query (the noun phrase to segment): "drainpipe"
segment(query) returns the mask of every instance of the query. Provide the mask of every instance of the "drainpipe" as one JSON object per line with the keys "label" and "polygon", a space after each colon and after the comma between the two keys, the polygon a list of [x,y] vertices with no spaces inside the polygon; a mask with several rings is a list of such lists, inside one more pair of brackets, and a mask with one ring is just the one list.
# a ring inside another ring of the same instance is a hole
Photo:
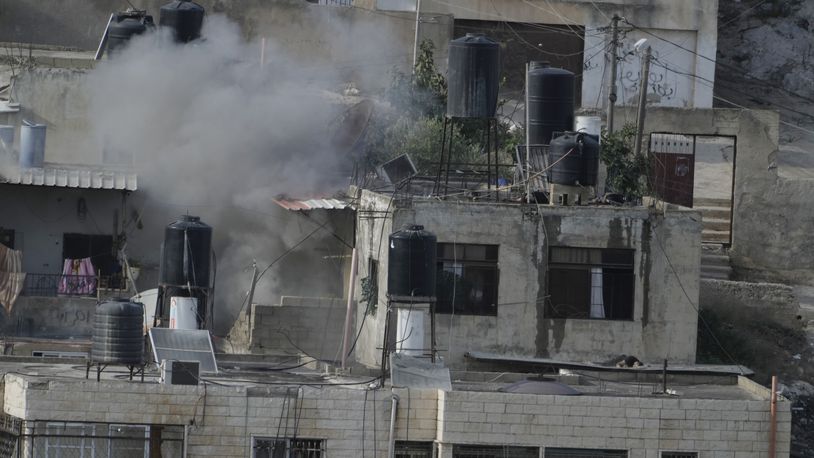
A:
{"label": "drainpipe", "polygon": [[347,306],[344,327],[341,361],[341,368],[346,370],[346,363],[348,352],[353,303],[355,292],[355,287],[357,272],[357,250],[354,246],[352,250],[351,265],[351,270],[349,280]]}
{"label": "drainpipe", "polygon": [[777,422],[777,376],[772,376],[771,387],[771,404],[770,413],[771,421],[770,425],[769,448],[769,458],[775,458],[776,454],[776,444]]}
{"label": "drainpipe", "polygon": [[[388,452],[388,458],[395,458],[395,428],[396,418],[398,403],[400,398],[397,394],[393,393],[391,401],[391,413],[389,433]],[[409,412],[406,413],[409,415]]]}
{"label": "drainpipe", "polygon": [[182,456],[183,458],[187,458],[188,448],[188,441],[189,425],[185,424],[184,426],[183,435],[183,439]]}

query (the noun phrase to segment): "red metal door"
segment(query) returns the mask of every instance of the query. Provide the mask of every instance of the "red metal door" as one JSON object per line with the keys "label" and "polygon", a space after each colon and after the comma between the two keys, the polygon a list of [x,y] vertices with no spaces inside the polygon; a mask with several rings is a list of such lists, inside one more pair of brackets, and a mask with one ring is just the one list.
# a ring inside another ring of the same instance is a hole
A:
{"label": "red metal door", "polygon": [[664,134],[652,133],[650,139],[650,154],[651,160],[650,183],[653,192],[664,201],[691,208],[693,204],[694,172],[695,164],[695,140],[693,136],[674,134]]}

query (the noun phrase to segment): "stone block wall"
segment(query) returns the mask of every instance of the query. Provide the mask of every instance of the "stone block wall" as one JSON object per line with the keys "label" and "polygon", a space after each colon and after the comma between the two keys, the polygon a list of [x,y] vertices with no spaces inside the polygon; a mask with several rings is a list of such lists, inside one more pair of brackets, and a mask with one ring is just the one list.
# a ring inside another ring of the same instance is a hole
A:
{"label": "stone block wall", "polygon": [[251,347],[253,351],[261,352],[298,354],[302,352],[319,359],[334,361],[340,356],[342,344],[346,305],[344,299],[336,299],[331,301],[324,301],[318,304],[308,303],[293,305],[269,306],[257,305],[253,306]]}
{"label": "stone block wall", "polygon": [[[4,412],[17,418],[35,420],[174,425],[186,426],[188,456],[249,457],[254,437],[293,437],[323,440],[331,457],[357,457],[362,450],[386,453],[392,395],[399,396],[395,434],[397,440],[437,442],[443,458],[451,457],[454,444],[521,445],[536,447],[561,447],[627,449],[632,458],[657,458],[659,450],[698,451],[701,458],[714,457],[757,458],[767,455],[770,424],[768,390],[742,378],[730,388],[733,399],[696,399],[691,395],[667,398],[608,395],[563,396],[463,391],[441,392],[435,390],[397,389],[366,390],[366,385],[289,387],[278,385],[233,386],[225,385],[175,386],[121,381],[50,380],[10,373],[5,376]],[[778,404],[777,457],[786,458],[789,454],[791,420],[790,403],[781,398]]]}

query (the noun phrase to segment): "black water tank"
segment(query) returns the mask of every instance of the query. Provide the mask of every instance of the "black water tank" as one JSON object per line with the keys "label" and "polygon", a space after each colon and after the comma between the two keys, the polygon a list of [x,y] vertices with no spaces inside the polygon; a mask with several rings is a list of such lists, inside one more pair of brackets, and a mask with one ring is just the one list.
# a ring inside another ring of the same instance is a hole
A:
{"label": "black water tank", "polygon": [[144,310],[142,304],[134,303],[126,299],[119,299],[101,303],[96,307],[91,355],[91,360],[96,363],[130,365],[138,365],[143,363],[144,335]]}
{"label": "black water tank", "polygon": [[551,68],[547,62],[531,62],[528,77],[529,105],[529,139],[531,144],[550,144],[552,132],[561,132],[570,131],[574,129],[575,76],[572,72],[558,68]]}
{"label": "black water tank", "polygon": [[160,14],[159,25],[163,27],[167,27],[172,30],[174,41],[181,43],[186,43],[194,40],[200,37],[205,12],[204,8],[200,5],[191,1],[181,0],[177,0],[160,7]]}
{"label": "black water tank", "polygon": [[498,43],[480,34],[469,33],[465,36],[451,41],[449,45],[448,74],[447,116],[451,117],[472,118],[490,118],[495,116],[497,104],[499,85],[500,59],[500,47]]}
{"label": "black water tank", "polygon": [[436,254],[437,240],[435,235],[427,231],[420,225],[405,226],[405,228],[389,235],[388,276],[388,295],[393,296],[435,296],[436,286]]}
{"label": "black water tank", "polygon": [[153,17],[143,11],[128,11],[114,14],[108,28],[107,48],[108,52],[113,52],[118,49],[124,47],[132,37],[139,35],[154,27]]}
{"label": "black water tank", "polygon": [[209,282],[212,228],[201,221],[199,217],[195,216],[184,215],[177,221],[166,227],[161,259],[160,277],[159,282],[163,285],[173,285],[184,286],[189,284],[194,287],[209,288]]}
{"label": "black water tank", "polygon": [[553,164],[549,173],[549,182],[559,184],[574,186],[578,185],[587,186],[596,186],[599,163],[599,145],[597,136],[579,132],[566,132],[556,136],[551,142],[549,149],[549,164]]}

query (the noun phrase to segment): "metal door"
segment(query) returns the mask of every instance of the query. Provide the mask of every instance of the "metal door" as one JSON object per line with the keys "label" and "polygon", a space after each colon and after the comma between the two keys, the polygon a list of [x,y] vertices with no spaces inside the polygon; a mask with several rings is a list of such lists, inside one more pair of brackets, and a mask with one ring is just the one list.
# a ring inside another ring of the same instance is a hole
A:
{"label": "metal door", "polygon": [[650,137],[650,152],[651,162],[650,185],[654,193],[661,199],[668,202],[687,207],[693,207],[693,199],[695,160],[695,144],[694,137],[689,135],[675,134],[653,133]]}

